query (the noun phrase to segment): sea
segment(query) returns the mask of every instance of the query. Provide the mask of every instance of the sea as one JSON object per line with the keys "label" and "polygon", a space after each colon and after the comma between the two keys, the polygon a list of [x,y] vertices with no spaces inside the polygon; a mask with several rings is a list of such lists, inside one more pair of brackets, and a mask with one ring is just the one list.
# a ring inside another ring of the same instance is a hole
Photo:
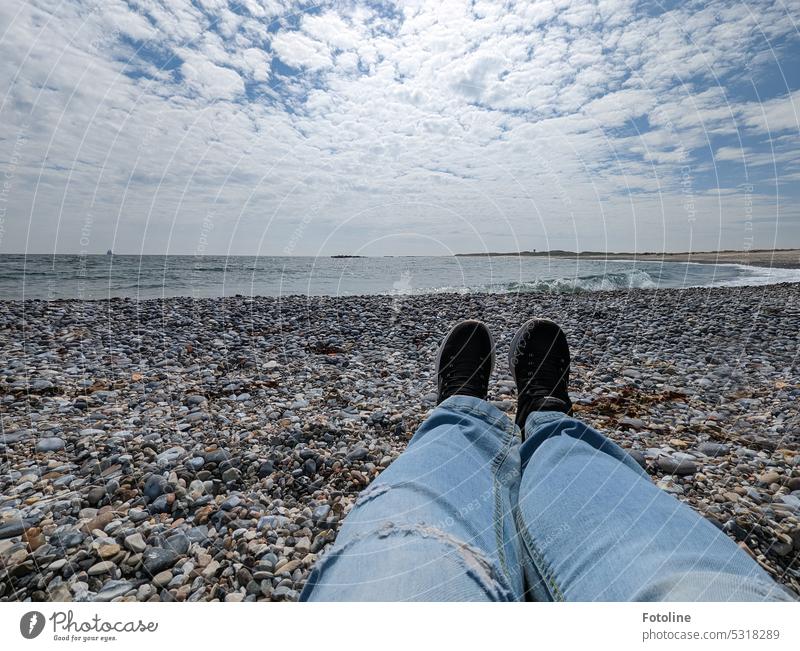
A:
{"label": "sea", "polygon": [[0,300],[44,300],[67,299],[94,300],[121,297],[143,300],[166,297],[280,296],[293,295],[404,295],[453,292],[460,293],[588,292],[614,290],[761,285],[800,280],[800,270],[762,268],[731,264],[706,264],[675,262],[578,260],[558,257],[478,256],[438,257],[283,257],[144,255],[38,255],[0,254]]}

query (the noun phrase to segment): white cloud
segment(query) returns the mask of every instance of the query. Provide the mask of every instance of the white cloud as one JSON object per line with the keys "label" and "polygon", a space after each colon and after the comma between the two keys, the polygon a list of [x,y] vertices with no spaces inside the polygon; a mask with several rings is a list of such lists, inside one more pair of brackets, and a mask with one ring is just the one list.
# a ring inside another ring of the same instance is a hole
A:
{"label": "white cloud", "polygon": [[[722,0],[712,8],[681,6],[656,16],[635,10],[634,1],[501,3],[405,3],[393,13],[363,5],[333,4],[308,12],[274,2],[210,0],[103,4],[92,13],[78,2],[58,5],[34,0],[20,7],[0,3],[0,23],[8,26],[0,38],[0,162],[10,160],[21,132],[26,136],[19,148],[2,250],[75,250],[87,214],[93,214],[93,239],[100,249],[194,252],[204,216],[214,215],[212,252],[279,253],[306,214],[316,215],[295,253],[312,253],[333,230],[356,243],[399,230],[414,230],[463,250],[472,241],[452,227],[455,220],[496,235],[491,248],[509,248],[515,235],[528,242],[541,238],[558,248],[684,248],[692,235],[694,246],[736,245],[742,239],[740,184],[746,172],[757,188],[752,195],[756,212],[774,209],[775,169],[781,192],[797,192],[799,92],[773,91],[764,102],[738,101],[735,90],[760,77],[758,65],[774,67],[796,37],[782,4],[765,0],[747,6]],[[698,220],[688,222],[681,174],[691,168]],[[708,192],[714,174],[735,174],[718,182],[725,192]]]}
{"label": "white cloud", "polygon": [[194,57],[190,57],[181,65],[181,70],[188,86],[207,100],[233,99],[240,95],[244,92],[244,84],[238,73],[231,69],[218,66],[208,60]]}
{"label": "white cloud", "polygon": [[332,12],[328,12],[322,15],[305,15],[302,22],[302,30],[313,39],[326,43],[329,47],[344,50],[355,50],[360,40],[360,35],[354,30],[338,15]]}
{"label": "white cloud", "polygon": [[311,70],[316,70],[330,67],[332,63],[330,52],[325,43],[313,39],[299,32],[281,32],[272,41],[272,47],[279,58],[289,66]]}
{"label": "white cloud", "polygon": [[746,125],[763,133],[776,133],[788,130],[800,133],[800,91],[795,91],[784,96],[760,102],[754,102],[741,107],[740,112]]}
{"label": "white cloud", "polygon": [[640,89],[627,89],[606,94],[588,103],[583,110],[590,117],[606,128],[620,127],[625,125],[632,119],[649,113],[655,103],[655,98],[649,91]]}

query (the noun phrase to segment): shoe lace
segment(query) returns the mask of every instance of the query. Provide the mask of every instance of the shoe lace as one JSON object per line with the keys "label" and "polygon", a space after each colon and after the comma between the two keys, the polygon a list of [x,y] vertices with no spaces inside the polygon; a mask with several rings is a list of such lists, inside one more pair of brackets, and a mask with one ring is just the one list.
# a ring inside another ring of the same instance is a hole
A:
{"label": "shoe lace", "polygon": [[536,384],[545,387],[549,387],[553,390],[562,385],[565,381],[568,368],[567,359],[563,357],[559,357],[556,361],[553,357],[546,356],[540,360],[537,367],[528,364],[528,359],[524,354],[526,345],[529,339],[530,333],[526,332],[523,336],[514,358],[514,365],[520,365],[526,386],[536,377]]}
{"label": "shoe lace", "polygon": [[451,390],[460,388],[473,383],[482,384],[487,381],[486,371],[483,363],[477,366],[454,363],[450,363],[443,373],[443,385],[446,390]]}

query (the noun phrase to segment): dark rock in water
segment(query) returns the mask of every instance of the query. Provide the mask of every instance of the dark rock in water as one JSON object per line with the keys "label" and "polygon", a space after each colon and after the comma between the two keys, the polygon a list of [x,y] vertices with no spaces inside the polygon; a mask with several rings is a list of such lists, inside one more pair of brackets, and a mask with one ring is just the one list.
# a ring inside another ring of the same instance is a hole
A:
{"label": "dark rock in water", "polygon": [[152,547],[145,550],[143,554],[142,566],[145,572],[150,576],[154,576],[164,570],[173,566],[180,556],[171,549],[158,548]]}

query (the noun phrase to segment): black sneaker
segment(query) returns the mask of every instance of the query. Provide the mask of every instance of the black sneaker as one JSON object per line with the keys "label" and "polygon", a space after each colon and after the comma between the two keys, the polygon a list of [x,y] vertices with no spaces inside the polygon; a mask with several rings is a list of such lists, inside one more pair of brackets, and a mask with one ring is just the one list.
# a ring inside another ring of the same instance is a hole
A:
{"label": "black sneaker", "polygon": [[452,395],[467,395],[486,400],[489,378],[494,366],[494,341],[488,329],[483,323],[473,320],[466,320],[455,325],[444,339],[439,349],[436,360],[436,371],[438,382],[437,405]]}
{"label": "black sneaker", "polygon": [[509,353],[509,366],[516,383],[518,392],[518,406],[515,421],[522,431],[529,414],[534,411],[550,410],[570,413],[572,406],[567,389],[569,377],[570,354],[565,334],[557,324],[545,319],[532,319],[523,325],[513,337]]}

